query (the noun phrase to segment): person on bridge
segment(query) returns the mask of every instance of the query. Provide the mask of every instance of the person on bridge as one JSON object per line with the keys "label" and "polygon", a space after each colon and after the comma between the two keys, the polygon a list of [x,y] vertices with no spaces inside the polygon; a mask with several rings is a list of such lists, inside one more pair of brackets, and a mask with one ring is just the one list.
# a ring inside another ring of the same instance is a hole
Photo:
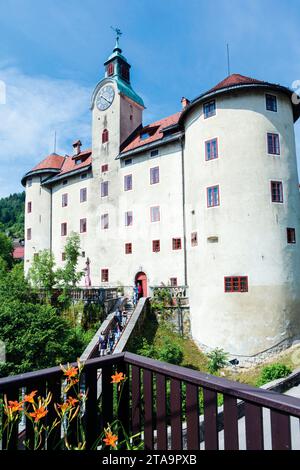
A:
{"label": "person on bridge", "polygon": [[115,340],[115,335],[113,330],[110,330],[108,337],[108,343],[109,353],[112,354],[114,346]]}
{"label": "person on bridge", "polygon": [[107,338],[104,332],[105,331],[102,331],[99,336],[99,350],[100,356],[104,356],[106,352],[107,346]]}

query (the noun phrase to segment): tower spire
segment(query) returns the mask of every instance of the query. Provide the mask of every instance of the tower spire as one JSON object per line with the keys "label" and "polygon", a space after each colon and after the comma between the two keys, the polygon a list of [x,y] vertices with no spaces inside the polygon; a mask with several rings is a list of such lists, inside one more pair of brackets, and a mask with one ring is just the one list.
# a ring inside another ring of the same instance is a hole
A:
{"label": "tower spire", "polygon": [[115,32],[116,36],[116,41],[115,46],[113,50],[113,52],[122,52],[122,51],[119,45],[119,40],[122,34],[123,34],[119,28],[115,28],[111,26],[111,29]]}

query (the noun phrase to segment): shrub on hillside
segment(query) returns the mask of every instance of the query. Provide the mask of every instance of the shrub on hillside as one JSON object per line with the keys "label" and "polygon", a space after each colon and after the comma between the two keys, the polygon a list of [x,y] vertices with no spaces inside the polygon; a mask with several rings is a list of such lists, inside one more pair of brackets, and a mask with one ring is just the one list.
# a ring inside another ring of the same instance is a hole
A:
{"label": "shrub on hillside", "polygon": [[286,377],[287,376],[292,373],[292,369],[284,364],[279,363],[275,363],[270,365],[263,367],[259,378],[257,382],[257,386],[260,386],[277,379]]}
{"label": "shrub on hillside", "polygon": [[183,351],[182,347],[177,344],[170,341],[169,339],[165,339],[163,345],[157,352],[157,358],[162,361],[177,365],[180,365],[183,359]]}
{"label": "shrub on hillside", "polygon": [[213,350],[207,355],[209,360],[208,369],[211,374],[215,374],[217,372],[227,364],[228,357],[228,353],[226,353],[223,349],[219,348],[216,348]]}

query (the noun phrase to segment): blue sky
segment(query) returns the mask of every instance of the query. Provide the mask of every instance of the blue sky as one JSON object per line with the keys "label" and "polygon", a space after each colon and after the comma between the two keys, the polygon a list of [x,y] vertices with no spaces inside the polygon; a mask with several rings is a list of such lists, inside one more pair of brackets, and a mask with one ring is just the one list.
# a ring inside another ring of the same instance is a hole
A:
{"label": "blue sky", "polygon": [[[90,98],[93,88],[103,75],[103,63],[114,46],[114,35],[109,26],[119,26],[124,33],[121,39],[121,48],[132,66],[132,82],[135,90],[143,97],[147,108],[144,115],[144,123],[164,117],[179,110],[181,96],[193,98],[227,76],[226,42],[230,45],[231,71],[292,87],[293,82],[300,79],[300,22],[299,1],[292,0],[84,0],[2,0],[0,24],[0,197],[22,189],[20,179],[24,173],[53,150],[53,136],[56,129],[58,136],[58,153],[71,153],[71,143],[80,137],[86,147],[90,145]],[[6,85],[6,103],[1,105],[1,83]],[[300,151],[300,130],[298,122],[296,126],[296,140]]]}

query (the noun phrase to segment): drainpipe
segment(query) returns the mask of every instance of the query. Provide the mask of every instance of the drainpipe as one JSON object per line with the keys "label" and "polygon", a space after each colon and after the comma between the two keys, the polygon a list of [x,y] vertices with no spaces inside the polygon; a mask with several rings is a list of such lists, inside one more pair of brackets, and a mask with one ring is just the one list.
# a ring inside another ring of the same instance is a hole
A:
{"label": "drainpipe", "polygon": [[187,274],[187,250],[186,229],[186,220],[185,199],[185,179],[184,158],[184,137],[182,136],[180,137],[181,149],[181,156],[182,178],[182,200],[183,222],[183,238],[184,260],[184,281],[186,287],[188,285]]}
{"label": "drainpipe", "polygon": [[50,188],[50,252],[52,255],[52,213],[53,199],[52,195],[53,197],[52,185]]}

